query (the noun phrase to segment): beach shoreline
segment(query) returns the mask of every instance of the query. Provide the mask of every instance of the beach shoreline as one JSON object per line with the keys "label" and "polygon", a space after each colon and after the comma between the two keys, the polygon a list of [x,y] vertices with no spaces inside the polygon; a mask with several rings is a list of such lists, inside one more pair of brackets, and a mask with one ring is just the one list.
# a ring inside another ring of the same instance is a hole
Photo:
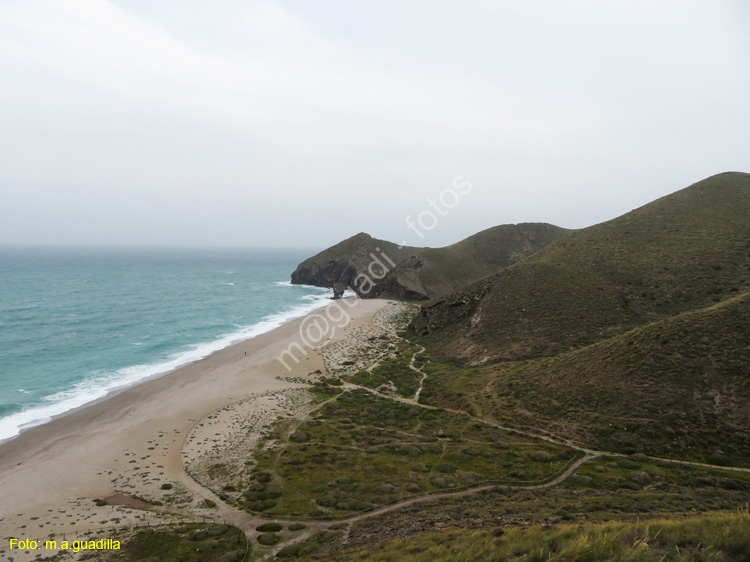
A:
{"label": "beach shoreline", "polygon": [[[155,362],[132,366],[151,373],[132,376],[120,381],[116,379],[106,385],[110,388],[93,389],[103,391],[104,395],[92,398],[66,409],[60,409],[64,404],[53,402],[48,406],[35,405],[27,411],[16,412],[0,420],[6,422],[12,418],[33,413],[40,416],[15,425],[16,434],[7,437],[7,427],[0,428],[0,446],[15,439],[24,432],[105,400],[137,385],[166,375],[244,341],[255,338],[271,331],[291,321],[303,318],[330,305],[331,297],[314,296],[312,304],[298,305],[290,310],[269,315],[237,332],[221,335],[216,340],[187,345],[188,350],[175,353],[166,358],[157,359]],[[320,290],[320,287],[304,285],[304,287]],[[50,409],[57,412],[51,414],[44,411]],[[283,281],[275,284],[284,285]]]}
{"label": "beach shoreline", "polygon": [[[133,494],[146,495],[142,488],[153,494],[165,483],[181,486],[196,498],[185,510],[202,500],[200,487],[185,473],[182,456],[183,443],[198,422],[213,412],[239,402],[247,402],[248,411],[258,413],[259,420],[276,418],[285,406],[272,393],[304,388],[303,381],[312,380],[311,374],[325,369],[321,350],[305,348],[306,354],[288,370],[276,359],[291,343],[300,342],[299,329],[307,317],[325,311],[322,307],[263,334],[235,343],[204,358],[122,390],[23,432],[15,438],[0,445],[0,487],[3,499],[0,506],[0,531],[4,537],[40,538],[59,533],[78,533],[126,523],[132,518],[143,521],[144,513],[112,506],[95,506],[91,500],[123,492],[123,487],[131,487]],[[356,306],[346,307],[352,321],[332,335],[331,343],[346,335],[348,331],[370,323],[375,313],[386,305],[386,300],[357,300]],[[19,561],[25,558],[13,553]],[[0,551],[8,546],[0,543]]]}

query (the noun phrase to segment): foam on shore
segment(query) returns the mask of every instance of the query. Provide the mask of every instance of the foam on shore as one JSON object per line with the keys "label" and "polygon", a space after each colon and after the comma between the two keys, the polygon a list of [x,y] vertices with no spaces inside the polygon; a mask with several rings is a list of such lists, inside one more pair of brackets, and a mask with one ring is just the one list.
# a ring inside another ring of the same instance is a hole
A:
{"label": "foam on shore", "polygon": [[[0,419],[0,443],[13,439],[25,430],[49,422],[54,418],[98,400],[105,398],[109,394],[134,385],[145,380],[165,374],[185,365],[202,359],[237,342],[253,338],[268,332],[289,321],[307,314],[330,303],[331,294],[309,294],[301,297],[305,302],[286,311],[270,315],[259,322],[248,326],[238,326],[238,330],[211,341],[192,345],[186,350],[173,354],[165,361],[156,363],[130,366],[108,373],[92,373],[92,377],[74,384],[71,388],[46,396],[43,400],[48,403],[33,405],[23,410]],[[292,285],[287,282],[276,282],[277,285]],[[321,290],[319,286],[310,288]]]}

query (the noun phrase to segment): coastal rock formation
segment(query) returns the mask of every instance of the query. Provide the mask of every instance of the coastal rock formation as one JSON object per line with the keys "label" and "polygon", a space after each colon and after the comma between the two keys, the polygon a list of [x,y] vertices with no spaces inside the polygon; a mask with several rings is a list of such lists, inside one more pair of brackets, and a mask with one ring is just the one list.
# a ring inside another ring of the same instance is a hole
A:
{"label": "coastal rock formation", "polygon": [[306,284],[330,288],[337,284],[352,288],[362,298],[388,297],[409,300],[427,300],[464,286],[481,278],[517,263],[549,244],[567,236],[571,231],[552,225],[541,223],[524,223],[516,225],[502,225],[485,230],[453,245],[441,248],[423,248],[397,245],[387,241],[376,239],[365,233],[360,233],[331,247],[299,264],[291,276],[292,284]]}
{"label": "coastal rock formation", "polygon": [[334,300],[339,299],[341,298],[346,290],[346,285],[343,284],[338,282],[334,282],[333,285],[333,298]]}
{"label": "coastal rock formation", "polygon": [[[296,284],[304,284],[330,288],[336,283],[355,289],[355,280],[360,273],[370,271],[368,275],[380,276],[394,265],[421,249],[406,246],[400,247],[390,242],[376,239],[365,233],[360,233],[339,243],[300,263],[291,276],[291,283]],[[359,296],[375,296],[362,294]]]}

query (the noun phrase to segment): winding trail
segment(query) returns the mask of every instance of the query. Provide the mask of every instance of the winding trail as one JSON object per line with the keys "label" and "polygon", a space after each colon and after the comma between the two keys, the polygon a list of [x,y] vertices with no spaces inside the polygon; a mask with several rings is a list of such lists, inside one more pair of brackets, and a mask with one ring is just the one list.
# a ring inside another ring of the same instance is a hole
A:
{"label": "winding trail", "polygon": [[[412,399],[388,394],[346,381],[342,386],[343,392],[317,405],[298,416],[285,438],[284,446],[288,445],[291,434],[309,415],[345,392],[356,389],[365,391],[375,396],[430,410],[439,410],[465,416],[473,421],[516,434],[571,448],[583,454],[565,467],[550,479],[539,483],[519,484],[486,484],[451,492],[435,493],[411,498],[342,519],[331,520],[273,519],[251,515],[228,504],[185,472],[184,482],[192,492],[217,503],[215,520],[232,524],[243,530],[249,539],[257,535],[256,527],[271,520],[286,526],[293,523],[302,523],[308,527],[304,532],[290,540],[275,546],[258,560],[269,560],[274,558],[282,548],[302,542],[317,532],[335,527],[344,527],[343,544],[347,542],[353,523],[402,509],[416,504],[444,499],[460,497],[497,489],[512,489],[535,490],[550,488],[563,483],[583,464],[593,459],[603,456],[628,457],[624,454],[590,449],[571,440],[557,438],[549,434],[505,426],[491,419],[474,416],[463,410],[439,407],[420,403],[419,399],[428,375],[415,365],[417,355],[426,351],[422,346],[410,359],[409,368],[422,376],[419,385]],[[720,470],[750,473],[750,468],[727,467],[695,462],[650,456],[645,456],[649,459],[662,462]],[[379,359],[366,370],[371,370],[379,363]],[[384,332],[383,328],[370,322],[372,326]],[[407,341],[396,335],[401,341]]]}
{"label": "winding trail", "polygon": [[[419,383],[419,386],[413,398],[413,403],[417,404],[422,391],[424,386],[424,382],[427,378],[426,374],[415,366],[416,357],[425,351],[425,347],[421,347],[421,349],[413,354],[409,364],[409,368],[414,371],[421,374],[422,376]],[[399,339],[402,339],[398,335]]]}
{"label": "winding trail", "polygon": [[498,489],[521,488],[525,490],[534,490],[548,488],[559,484],[565,480],[579,468],[584,463],[600,455],[588,455],[577,459],[553,479],[544,483],[519,486],[496,484],[484,485],[454,492],[437,493],[416,497],[393,504],[375,509],[340,521],[340,522],[353,523],[361,520],[391,512],[408,506],[429,501],[460,497],[490,490]]}

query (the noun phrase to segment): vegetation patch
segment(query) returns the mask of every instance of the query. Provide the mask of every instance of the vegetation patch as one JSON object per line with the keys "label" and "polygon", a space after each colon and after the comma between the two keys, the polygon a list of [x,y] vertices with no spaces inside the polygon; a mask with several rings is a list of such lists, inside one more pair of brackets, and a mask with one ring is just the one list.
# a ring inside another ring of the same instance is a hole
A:
{"label": "vegetation patch", "polygon": [[280,541],[280,537],[274,533],[264,533],[257,536],[257,541],[262,545],[267,546],[271,546],[276,545]]}
{"label": "vegetation patch", "polygon": [[88,560],[114,562],[239,562],[244,559],[248,551],[248,544],[244,534],[237,527],[221,524],[187,524],[166,526],[155,528],[142,528],[121,541],[121,551],[90,551],[85,554]]}
{"label": "vegetation patch", "polygon": [[410,398],[414,396],[419,386],[422,375],[410,368],[411,357],[422,348],[402,339],[398,344],[398,348],[394,356],[385,357],[375,367],[368,370],[361,370],[347,378],[349,382],[399,396]]}
{"label": "vegetation patch", "polygon": [[[338,518],[396,502],[409,497],[472,487],[485,483],[502,483],[520,486],[542,482],[560,472],[577,455],[574,450],[542,441],[516,435],[471,420],[463,415],[426,409],[377,397],[362,389],[343,393],[324,405],[312,418],[287,431],[290,438],[284,439],[285,431],[272,429],[272,435],[255,454],[256,466],[242,477],[243,491],[239,505],[246,510],[274,517]],[[548,461],[540,462],[531,457],[542,453]],[[496,442],[503,442],[504,448],[495,447]]]}
{"label": "vegetation patch", "polygon": [[433,361],[423,368],[428,375],[422,395],[424,403],[467,410],[475,415],[496,420],[503,424],[549,431],[559,437],[572,439],[598,450],[625,453],[639,452],[661,457],[682,459],[720,465],[750,466],[750,413],[739,405],[750,402],[750,385],[748,381],[750,338],[750,297],[750,292],[709,307],[650,324],[584,348],[549,358],[466,368],[455,364]]}
{"label": "vegetation patch", "polygon": [[319,555],[311,554],[305,555],[305,546],[299,547],[300,559],[305,561],[390,562],[453,562],[457,560],[470,560],[474,562],[512,560],[562,562],[574,561],[655,562],[669,561],[678,562],[747,560],[750,549],[750,516],[745,512],[678,519],[665,519],[640,522],[498,528],[490,530],[477,530],[453,529],[383,543],[376,549],[357,549]]}
{"label": "vegetation patch", "polygon": [[[734,512],[745,509],[750,487],[750,474],[746,473],[686,466],[674,463],[627,459],[616,457],[589,459],[559,486],[533,490],[523,488],[499,487],[475,494],[438,499],[407,506],[395,511],[361,520],[353,525],[347,542],[351,546],[373,546],[389,539],[412,536],[439,528],[484,528],[536,524],[549,526],[570,522],[575,523],[642,520],[646,518],[685,516],[706,512]],[[637,471],[648,473],[652,481],[642,486],[627,477]]]}

